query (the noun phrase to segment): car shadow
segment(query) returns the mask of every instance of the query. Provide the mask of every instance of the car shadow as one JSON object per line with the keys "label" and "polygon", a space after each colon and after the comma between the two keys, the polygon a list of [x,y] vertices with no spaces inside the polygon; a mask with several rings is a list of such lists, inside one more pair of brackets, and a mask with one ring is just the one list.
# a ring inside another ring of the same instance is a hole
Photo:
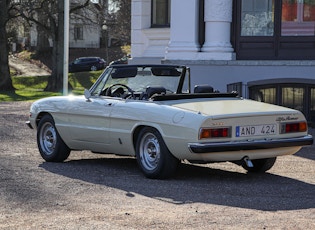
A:
{"label": "car shadow", "polygon": [[314,151],[315,147],[313,146],[314,144],[312,146],[308,146],[304,147],[298,152],[294,155],[296,156],[304,158],[311,160],[315,160],[315,153]]}
{"label": "car shadow", "polygon": [[39,166],[50,172],[74,179],[85,181],[90,183],[102,185],[126,191],[126,196],[132,197],[138,194],[152,198],[175,204],[198,203],[212,204],[267,211],[290,210],[306,209],[315,208],[315,185],[310,184],[290,178],[280,176],[268,173],[262,174],[248,174],[188,164],[181,164],[175,176],[167,180],[154,180],[145,178],[138,168],[136,160],[132,158],[100,158],[94,159],[71,160],[64,163],[54,163],[44,162]]}
{"label": "car shadow", "polygon": [[[302,149],[295,154],[295,156],[297,156],[312,160],[315,160],[315,155],[314,151],[315,147],[315,141],[312,145],[303,147]],[[315,139],[315,130],[314,128],[310,128],[309,130],[309,134],[311,134]]]}

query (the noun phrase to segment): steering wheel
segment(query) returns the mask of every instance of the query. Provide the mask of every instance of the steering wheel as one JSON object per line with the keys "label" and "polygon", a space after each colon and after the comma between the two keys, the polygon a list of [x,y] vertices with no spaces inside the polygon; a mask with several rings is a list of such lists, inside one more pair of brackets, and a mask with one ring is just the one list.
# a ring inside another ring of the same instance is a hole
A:
{"label": "steering wheel", "polygon": [[134,93],[134,92],[131,88],[124,84],[118,83],[116,84],[114,84],[107,88],[106,92],[106,96],[112,96],[111,93],[112,95],[111,89],[116,86],[120,86],[127,89],[128,91],[129,92],[130,92],[133,99],[135,98]]}

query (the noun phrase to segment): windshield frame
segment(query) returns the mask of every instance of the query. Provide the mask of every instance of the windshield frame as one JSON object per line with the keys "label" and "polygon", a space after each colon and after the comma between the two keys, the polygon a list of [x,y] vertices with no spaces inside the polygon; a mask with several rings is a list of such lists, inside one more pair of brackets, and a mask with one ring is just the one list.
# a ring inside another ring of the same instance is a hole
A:
{"label": "windshield frame", "polygon": [[[163,65],[111,65],[107,67],[97,80],[91,87],[89,90],[91,94],[92,98],[94,96],[101,96],[102,91],[106,88],[106,83],[107,85],[109,81],[113,81],[113,84],[118,83],[124,79],[131,79],[134,77],[131,72],[131,75],[132,76],[124,76],[120,77],[120,76],[113,78],[111,77],[114,72],[119,69],[121,71],[131,69],[136,67],[139,72],[139,68],[140,69],[144,70],[150,68],[149,70],[152,70],[152,68],[156,68],[169,70],[172,69],[180,70],[182,71],[178,72],[178,76],[176,75],[177,73],[173,75],[155,75],[151,77],[153,77],[157,76],[157,77],[162,79],[164,77],[173,77],[178,78],[175,80],[178,80],[177,85],[177,89],[176,87],[172,88],[172,93],[174,94],[178,94],[182,93],[183,88],[185,80],[185,79],[189,81],[190,83],[190,78],[189,73],[187,77],[186,76],[187,70],[187,66],[177,65],[165,65],[161,64]],[[190,92],[190,86],[188,90],[188,92]],[[164,87],[167,85],[160,85]],[[127,73],[129,71],[124,71]]]}

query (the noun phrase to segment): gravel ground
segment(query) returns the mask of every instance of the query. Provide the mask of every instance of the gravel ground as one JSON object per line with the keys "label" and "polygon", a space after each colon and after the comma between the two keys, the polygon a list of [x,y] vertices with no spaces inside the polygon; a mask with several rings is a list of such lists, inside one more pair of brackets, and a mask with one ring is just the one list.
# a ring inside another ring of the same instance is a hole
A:
{"label": "gravel ground", "polygon": [[297,155],[280,157],[273,168],[268,173],[260,175],[248,174],[240,167],[230,163],[199,165],[182,164],[176,175],[170,180],[147,180],[138,170],[135,159],[110,155],[96,155],[87,151],[73,152],[65,163],[47,163],[42,160],[37,149],[36,140],[36,131],[28,129],[24,123],[28,117],[29,102],[16,102],[6,103],[0,102],[0,229],[182,229],[311,229],[315,229],[315,146],[303,148]]}

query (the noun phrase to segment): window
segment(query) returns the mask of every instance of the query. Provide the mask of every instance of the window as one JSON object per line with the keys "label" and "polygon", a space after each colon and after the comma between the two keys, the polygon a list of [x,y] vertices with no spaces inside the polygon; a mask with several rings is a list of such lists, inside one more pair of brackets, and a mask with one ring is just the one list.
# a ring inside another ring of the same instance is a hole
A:
{"label": "window", "polygon": [[74,28],[74,40],[83,40],[83,27],[79,25],[75,25]]}
{"label": "window", "polygon": [[274,0],[242,0],[241,19],[241,36],[273,36],[274,32]]}
{"label": "window", "polygon": [[311,88],[311,95],[310,100],[311,98],[311,103],[310,110],[314,112],[315,112],[315,88]]}
{"label": "window", "polygon": [[264,88],[257,90],[255,93],[254,100],[261,101],[272,104],[276,104],[276,88]]}
{"label": "window", "polygon": [[152,0],[152,13],[151,26],[154,27],[169,27],[170,25],[170,8],[171,0]]}
{"label": "window", "polygon": [[303,111],[303,108],[304,88],[288,87],[283,87],[282,90],[282,105],[287,107]]}
{"label": "window", "polygon": [[282,0],[282,15],[281,36],[315,36],[315,0]]}
{"label": "window", "polygon": [[311,88],[310,104],[309,113],[310,113],[309,116],[310,116],[309,120],[314,121],[315,121],[315,88]]}
{"label": "window", "polygon": [[315,0],[233,0],[233,16],[232,40],[236,53],[236,59],[243,60],[315,60]]}

